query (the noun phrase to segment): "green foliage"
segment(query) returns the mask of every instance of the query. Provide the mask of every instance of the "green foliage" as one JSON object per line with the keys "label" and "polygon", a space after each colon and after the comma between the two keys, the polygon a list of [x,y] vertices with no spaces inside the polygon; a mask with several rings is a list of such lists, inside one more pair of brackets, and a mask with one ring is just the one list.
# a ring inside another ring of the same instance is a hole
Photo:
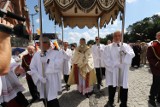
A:
{"label": "green foliage", "polygon": [[[138,21],[134,23],[133,24],[128,26],[127,31],[124,35],[124,42],[137,42],[135,41],[139,40],[143,42],[148,42],[148,40],[155,40],[155,36],[158,31],[160,31],[160,15],[154,15],[151,17],[147,17],[140,21]],[[112,40],[112,34],[109,34],[108,36],[107,34],[105,38],[101,38],[101,42],[102,44],[106,44],[108,40]],[[88,42],[91,43],[94,41],[92,40],[90,41]]]}

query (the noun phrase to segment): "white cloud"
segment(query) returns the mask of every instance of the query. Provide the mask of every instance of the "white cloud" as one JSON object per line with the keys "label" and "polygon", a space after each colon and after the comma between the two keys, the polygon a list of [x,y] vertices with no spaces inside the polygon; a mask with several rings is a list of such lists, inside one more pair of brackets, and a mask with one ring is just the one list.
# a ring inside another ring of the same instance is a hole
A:
{"label": "white cloud", "polygon": [[137,1],[138,0],[127,0],[127,3],[133,3]]}
{"label": "white cloud", "polygon": [[158,12],[155,14],[160,16],[160,12]]}
{"label": "white cloud", "polygon": [[[98,31],[96,27],[94,27],[91,29],[83,28],[85,29],[80,29],[76,27],[77,28],[72,29],[68,28],[65,29],[66,31],[64,40],[69,41],[67,42],[72,43],[74,42],[79,43],[80,38],[82,38],[82,37],[86,39],[86,41],[90,40],[94,40],[97,35],[98,37]],[[100,37],[104,38],[105,36],[114,32],[117,30],[121,30],[121,22],[120,20],[116,20],[112,25],[110,24],[105,27],[107,28],[104,28],[100,29]]]}
{"label": "white cloud", "polygon": [[37,20],[36,18],[36,23],[39,23],[40,22],[39,17]]}

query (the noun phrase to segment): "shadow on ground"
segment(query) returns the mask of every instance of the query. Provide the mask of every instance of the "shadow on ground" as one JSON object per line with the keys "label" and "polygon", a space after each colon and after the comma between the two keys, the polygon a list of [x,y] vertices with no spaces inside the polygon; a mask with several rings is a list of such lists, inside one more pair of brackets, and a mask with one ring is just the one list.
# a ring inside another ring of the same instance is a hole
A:
{"label": "shadow on ground", "polygon": [[65,93],[59,98],[60,106],[63,107],[77,107],[82,101],[86,99],[86,97],[82,95],[77,91],[73,90],[75,91],[67,92],[69,93]]}

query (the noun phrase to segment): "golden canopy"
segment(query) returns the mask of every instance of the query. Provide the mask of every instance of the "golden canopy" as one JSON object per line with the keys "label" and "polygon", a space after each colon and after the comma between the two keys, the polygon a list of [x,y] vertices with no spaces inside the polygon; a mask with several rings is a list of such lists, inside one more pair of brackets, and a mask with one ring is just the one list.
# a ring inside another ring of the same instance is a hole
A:
{"label": "golden canopy", "polygon": [[44,4],[46,13],[49,14],[49,17],[51,20],[55,20],[56,23],[60,25],[62,24],[62,20],[63,18],[64,27],[66,27],[68,26],[72,28],[76,26],[77,26],[80,28],[82,28],[86,26],[89,28],[96,27],[98,27],[98,19],[100,22],[100,27],[103,27],[105,23],[106,24],[107,24],[111,21],[114,21],[117,17],[119,12],[122,12],[123,14],[124,4],[124,0],[44,0]]}

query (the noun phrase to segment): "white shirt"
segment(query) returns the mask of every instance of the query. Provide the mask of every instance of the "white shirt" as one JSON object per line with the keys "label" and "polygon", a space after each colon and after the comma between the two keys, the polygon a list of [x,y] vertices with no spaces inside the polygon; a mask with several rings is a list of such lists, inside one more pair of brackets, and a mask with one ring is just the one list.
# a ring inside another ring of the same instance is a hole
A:
{"label": "white shirt", "polygon": [[133,49],[127,44],[123,43],[123,47],[122,50],[124,50],[125,54],[123,54],[122,58],[122,62],[121,64],[120,53],[120,49],[121,51],[120,47],[118,47],[116,43],[112,43],[112,44],[107,45],[104,51],[103,57],[105,65],[106,71],[106,80],[107,86],[111,85],[115,87],[120,85],[121,86],[124,88],[128,88],[128,73],[129,69],[132,59],[135,55]]}
{"label": "white shirt", "polygon": [[101,67],[105,67],[104,64],[103,58],[102,57],[104,50],[106,46],[102,44],[99,45],[99,47],[96,43],[95,45],[93,45],[91,49],[92,49],[92,53],[94,62],[94,67],[97,68]]}
{"label": "white shirt", "polygon": [[42,66],[42,61],[44,65],[44,72],[46,76],[45,78],[46,78],[46,96],[48,100],[49,101],[54,99],[57,98],[58,94],[58,91],[61,91],[61,75],[63,68],[63,60],[66,59],[68,59],[63,55],[62,51],[59,51],[50,49],[46,52],[46,56],[45,57],[41,57],[40,54],[40,52],[36,52],[33,57],[30,65],[31,73],[32,78],[37,87],[37,88],[40,93],[40,98],[45,98],[44,87],[44,83],[42,83],[40,79],[43,77]]}

